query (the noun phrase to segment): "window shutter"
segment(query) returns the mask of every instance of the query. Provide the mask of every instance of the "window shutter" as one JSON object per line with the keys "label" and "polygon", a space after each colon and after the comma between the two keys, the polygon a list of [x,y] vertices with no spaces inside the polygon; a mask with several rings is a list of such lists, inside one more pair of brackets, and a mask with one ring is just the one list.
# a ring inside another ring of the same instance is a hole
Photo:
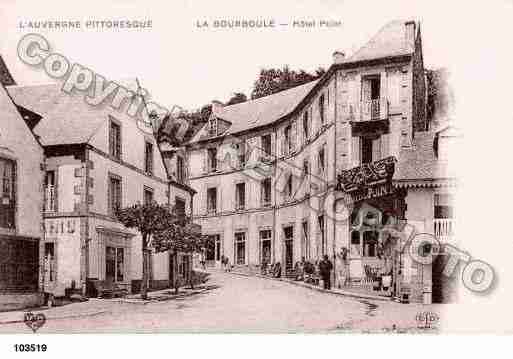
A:
{"label": "window shutter", "polygon": [[381,136],[381,154],[382,158],[384,158],[390,156],[389,149],[389,134],[385,134]]}
{"label": "window shutter", "polygon": [[388,105],[387,100],[388,102],[387,89],[387,73],[388,72],[384,71],[380,73],[380,119],[386,119],[388,116]]}
{"label": "window shutter", "polygon": [[110,178],[109,178],[108,182],[107,195],[107,212],[108,214],[112,214],[112,193],[112,182]]}
{"label": "window shutter", "polygon": [[297,121],[294,121],[291,126],[291,132],[290,136],[291,146],[291,151],[294,152],[296,148],[296,142],[297,131],[296,129],[297,125]]}
{"label": "window shutter", "polygon": [[372,157],[373,161],[376,161],[382,158],[381,155],[381,137],[380,137],[377,139],[372,141]]}
{"label": "window shutter", "polygon": [[208,163],[207,165],[208,157],[208,149],[205,149],[203,157],[202,168],[203,173],[206,173],[208,168]]}
{"label": "window shutter", "polygon": [[353,136],[352,139],[352,167],[358,166],[360,162],[360,138],[356,136]]}

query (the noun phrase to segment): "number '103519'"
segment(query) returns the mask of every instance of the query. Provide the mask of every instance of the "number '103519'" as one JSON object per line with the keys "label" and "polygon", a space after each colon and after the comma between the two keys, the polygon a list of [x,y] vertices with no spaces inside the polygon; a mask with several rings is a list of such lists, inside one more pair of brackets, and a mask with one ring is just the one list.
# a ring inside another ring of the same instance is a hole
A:
{"label": "number '103519'", "polygon": [[47,348],[47,344],[15,344],[14,346],[15,352],[46,352]]}

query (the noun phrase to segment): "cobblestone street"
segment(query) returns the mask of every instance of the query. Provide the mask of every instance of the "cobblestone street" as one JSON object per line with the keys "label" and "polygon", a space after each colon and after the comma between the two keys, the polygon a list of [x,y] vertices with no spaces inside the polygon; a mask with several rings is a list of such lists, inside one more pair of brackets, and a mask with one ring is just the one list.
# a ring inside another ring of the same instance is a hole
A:
{"label": "cobblestone street", "polygon": [[[391,330],[394,324],[397,331],[417,331],[415,317],[418,312],[429,310],[440,314],[440,307],[413,304],[405,305],[392,302],[377,301],[339,296],[300,287],[287,283],[252,277],[246,277],[222,273],[212,273],[207,285],[210,289],[201,293],[172,299],[142,303],[128,301],[95,299],[82,303],[77,303],[45,310],[34,310],[33,313],[44,313],[48,319],[38,333],[102,333],[125,332],[254,332],[276,333],[297,332],[382,332]],[[0,324],[0,333],[31,332],[23,322]],[[23,311],[9,314],[14,315],[23,318]]]}

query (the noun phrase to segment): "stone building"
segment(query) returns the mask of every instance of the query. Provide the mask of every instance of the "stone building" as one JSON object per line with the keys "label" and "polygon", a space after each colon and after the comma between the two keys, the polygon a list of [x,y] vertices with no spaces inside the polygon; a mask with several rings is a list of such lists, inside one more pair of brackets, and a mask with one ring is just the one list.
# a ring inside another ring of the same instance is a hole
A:
{"label": "stone building", "polygon": [[41,286],[39,279],[39,264],[41,260],[43,246],[42,217],[41,210],[43,203],[43,191],[42,186],[43,178],[42,167],[44,163],[43,148],[31,131],[31,123],[25,120],[5,89],[4,84],[9,85],[13,84],[12,78],[3,64],[0,56],[0,215],[0,311],[17,309],[42,303]]}
{"label": "stone building", "polygon": [[[215,102],[210,120],[186,145],[189,184],[197,191],[194,201],[193,212],[196,223],[200,224],[204,233],[212,236],[215,244],[206,253],[207,265],[218,266],[224,254],[236,267],[253,269],[265,261],[269,263],[281,262],[284,276],[291,273],[295,263],[302,258],[314,262],[327,254],[335,264],[335,279],[339,285],[366,286],[375,273],[395,271],[396,295],[407,294],[411,300],[420,301],[424,291],[432,291],[432,265],[419,265],[394,253],[399,239],[375,229],[377,224],[402,220],[414,225],[417,230],[446,238],[451,232],[449,225],[450,205],[448,199],[455,180],[445,172],[445,161],[436,150],[444,133],[432,129],[425,116],[425,83],[420,26],[417,22],[394,21],[385,25],[370,41],[348,58],[341,52],[334,52],[332,64],[325,74],[317,80],[268,96],[229,106]],[[386,258],[380,253],[387,250]]]}
{"label": "stone building", "polygon": [[[24,113],[34,121],[33,131],[43,146],[45,158],[44,177],[39,186],[44,185],[44,204],[36,207],[43,210],[44,223],[43,260],[43,276],[44,290],[58,295],[71,291],[84,292],[87,280],[108,280],[131,291],[138,290],[142,276],[142,240],[136,232],[126,228],[117,221],[114,215],[115,210],[132,204],[153,201],[174,206],[185,214],[190,214],[193,190],[166,167],[174,167],[177,158],[161,151],[151,129],[143,127],[121,109],[117,110],[107,105],[92,106],[85,102],[84,94],[76,93],[70,95],[61,91],[60,84],[31,86],[10,86],[8,90],[15,102]],[[172,278],[172,256],[166,252],[152,254],[150,278],[150,287],[159,288],[168,286]],[[178,264],[184,277],[190,266],[188,259],[180,255]],[[38,216],[26,217],[30,221]]]}

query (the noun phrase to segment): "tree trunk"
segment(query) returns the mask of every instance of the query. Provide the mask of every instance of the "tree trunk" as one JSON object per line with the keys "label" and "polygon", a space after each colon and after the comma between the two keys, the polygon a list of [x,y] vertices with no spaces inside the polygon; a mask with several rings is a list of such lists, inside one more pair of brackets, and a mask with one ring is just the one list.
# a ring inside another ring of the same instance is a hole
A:
{"label": "tree trunk", "polygon": [[189,256],[188,259],[188,266],[187,271],[189,279],[191,289],[194,289],[194,277],[192,267],[192,256]]}
{"label": "tree trunk", "polygon": [[173,254],[173,276],[174,284],[175,294],[178,294],[179,289],[178,270],[178,253],[175,251]]}
{"label": "tree trunk", "polygon": [[143,248],[143,269],[141,287],[141,298],[145,300],[147,299],[148,282],[148,278],[149,272],[148,274],[149,260],[148,250],[147,248]]}

